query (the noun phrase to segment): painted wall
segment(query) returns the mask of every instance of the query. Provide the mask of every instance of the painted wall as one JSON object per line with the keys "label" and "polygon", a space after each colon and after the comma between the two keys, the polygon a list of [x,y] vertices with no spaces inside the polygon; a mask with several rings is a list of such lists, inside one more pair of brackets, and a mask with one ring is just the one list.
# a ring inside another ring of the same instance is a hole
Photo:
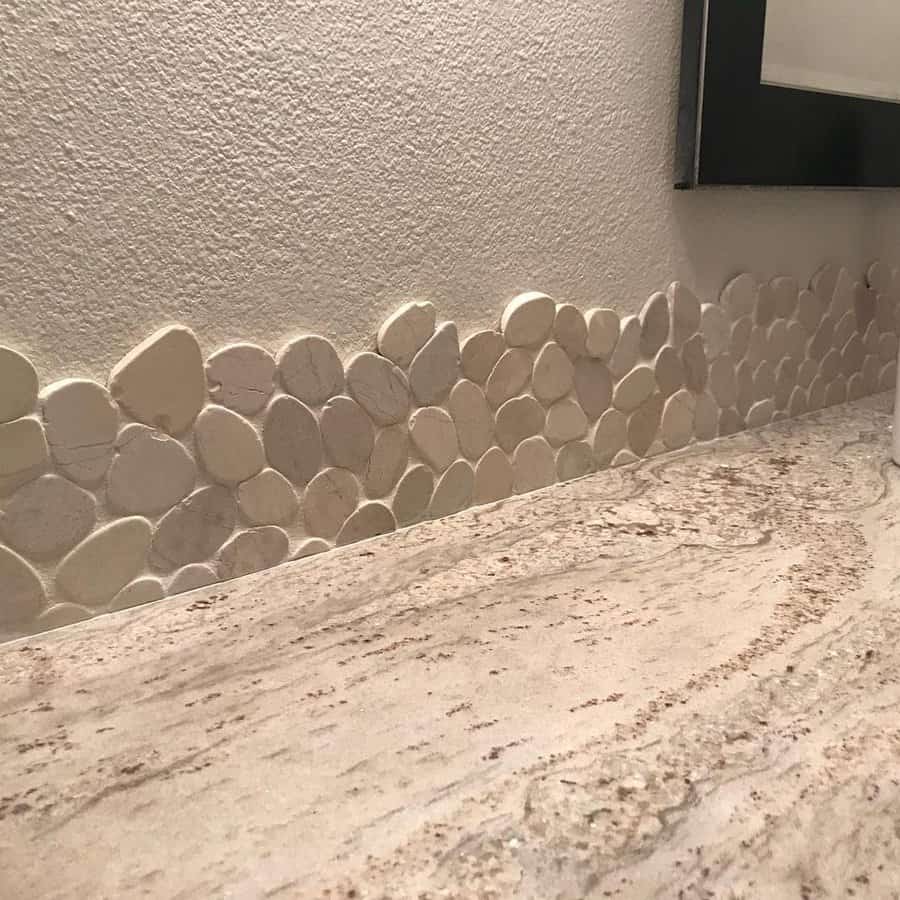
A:
{"label": "painted wall", "polygon": [[402,299],[429,299],[466,331],[495,322],[503,303],[520,290],[538,288],[582,306],[611,305],[626,313],[677,277],[710,300],[731,274],[748,269],[761,278],[790,273],[805,283],[819,265],[833,259],[858,273],[883,244],[882,226],[896,219],[894,201],[863,194],[725,191],[678,195],[670,190],[681,12],[679,0],[575,0],[568,2],[469,0],[267,0],[261,2],[158,0],[14,0],[3,7],[0,154],[0,339],[34,358],[43,382],[74,373],[101,378],[132,345],[159,326],[176,320],[193,327],[208,351],[232,339],[256,339],[274,350],[298,331],[319,331],[348,352],[370,343],[373,329]]}

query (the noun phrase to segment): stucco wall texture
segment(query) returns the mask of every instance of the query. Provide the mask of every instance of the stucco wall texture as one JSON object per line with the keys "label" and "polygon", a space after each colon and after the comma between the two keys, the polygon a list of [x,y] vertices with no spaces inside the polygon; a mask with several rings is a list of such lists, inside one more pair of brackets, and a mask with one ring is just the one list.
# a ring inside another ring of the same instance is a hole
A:
{"label": "stucco wall texture", "polygon": [[882,232],[898,207],[882,196],[835,192],[714,191],[677,195],[671,189],[681,7],[679,0],[578,0],[550,3],[540,0],[190,0],[7,0],[0,12],[2,234],[0,238],[0,339],[34,358],[43,382],[65,374],[100,377],[139,339],[169,321],[193,326],[208,350],[236,337],[276,348],[290,335],[313,330],[335,340],[347,353],[370,343],[373,328],[403,299],[428,299],[466,330],[494,322],[507,299],[534,288],[580,305],[636,311],[649,294],[678,277],[708,299],[737,271],[794,275],[803,281],[830,259],[858,271],[883,248]]}

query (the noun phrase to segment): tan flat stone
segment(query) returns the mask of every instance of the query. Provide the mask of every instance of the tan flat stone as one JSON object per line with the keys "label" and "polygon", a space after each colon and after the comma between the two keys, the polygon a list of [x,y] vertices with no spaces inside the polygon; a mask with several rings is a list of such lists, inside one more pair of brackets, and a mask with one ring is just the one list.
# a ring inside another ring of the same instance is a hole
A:
{"label": "tan flat stone", "polygon": [[616,387],[613,394],[613,403],[614,407],[625,413],[633,411],[651,395],[656,388],[656,383],[652,367],[646,365],[642,365],[635,368],[622,379]]}
{"label": "tan flat stone", "polygon": [[813,276],[810,283],[810,287],[818,296],[827,310],[831,302],[840,272],[840,268],[833,264],[829,263],[821,267]]}
{"label": "tan flat stone", "polygon": [[742,361],[746,357],[754,327],[753,321],[750,316],[746,316],[734,322],[732,326],[729,353],[732,358],[738,361]]}
{"label": "tan flat stone", "polygon": [[606,308],[597,308],[588,311],[585,318],[587,330],[585,349],[589,356],[602,359],[608,359],[616,347],[620,334],[620,318],[616,311]]}
{"label": "tan flat stone", "polygon": [[862,373],[858,372],[850,376],[847,380],[847,392],[848,400],[858,400],[865,396],[867,392]]}
{"label": "tan flat stone", "polygon": [[832,346],[838,350],[842,349],[846,343],[856,332],[856,319],[855,314],[852,311],[844,313],[836,323],[832,338]]}
{"label": "tan flat stone", "polygon": [[868,290],[864,284],[858,284],[854,290],[854,307],[859,331],[865,334],[870,326],[874,323],[875,319],[878,293],[874,290]]}
{"label": "tan flat stone", "polygon": [[484,385],[498,361],[507,349],[502,335],[495,331],[483,330],[472,335],[462,344],[460,362],[462,374],[467,378],[479,385]]}
{"label": "tan flat stone", "polygon": [[341,546],[385,534],[396,529],[396,523],[390,510],[380,502],[366,502],[347,521],[338,536],[336,545]]}
{"label": "tan flat stone", "polygon": [[479,461],[475,470],[475,483],[473,497],[473,504],[484,504],[496,502],[512,495],[514,483],[514,475],[511,463],[505,453],[498,446],[489,449]]}
{"label": "tan flat stone", "polygon": [[672,342],[677,346],[681,346],[699,332],[701,325],[701,307],[699,301],[692,291],[680,282],[673,282],[669,288],[667,294],[670,309]]}
{"label": "tan flat stone", "polygon": [[557,452],[556,461],[556,473],[558,481],[564,482],[583,477],[595,470],[593,452],[590,444],[585,441],[575,441],[564,446]]}
{"label": "tan flat stone", "polygon": [[34,367],[26,357],[8,347],[0,346],[0,423],[7,422],[26,416],[34,411],[38,392],[38,379]]}
{"label": "tan flat stone", "polygon": [[495,422],[495,432],[499,446],[510,454],[520,442],[543,431],[545,420],[545,413],[542,407],[532,396],[523,396],[513,398],[502,405],[497,412]]}
{"label": "tan flat stone", "polygon": [[145,576],[129,583],[117,593],[110,603],[108,608],[111,612],[134,607],[161,600],[166,596],[166,589],[160,580],[151,576]]}
{"label": "tan flat stone", "polygon": [[884,391],[896,389],[900,390],[897,379],[897,362],[890,362],[882,367],[879,377],[879,389]]}
{"label": "tan flat stone", "polygon": [[809,410],[818,410],[822,408],[826,405],[826,397],[827,383],[821,375],[817,375],[813,380],[808,389],[807,394],[807,402]]}
{"label": "tan flat stone", "polygon": [[259,346],[247,342],[227,346],[211,355],[206,362],[205,371],[210,396],[215,402],[244,415],[254,415],[264,408],[275,387],[276,364],[272,355]]}
{"label": "tan flat stone", "polygon": [[759,363],[768,358],[767,329],[761,326],[755,325],[751,332],[746,353],[744,358],[754,369]]}
{"label": "tan flat stone", "polygon": [[764,360],[755,369],[753,378],[754,382],[754,395],[757,400],[769,399],[774,398],[776,387],[776,379],[775,372],[770,362]]}
{"label": "tan flat stone", "polygon": [[694,435],[699,442],[713,440],[718,434],[718,421],[719,409],[713,398],[704,393],[697,396],[694,417]]}
{"label": "tan flat stone", "polygon": [[531,358],[525,351],[514,349],[505,352],[499,359],[488,377],[485,394],[489,404],[495,409],[517,394],[526,386],[532,374],[532,363]]}
{"label": "tan flat stone", "polygon": [[678,449],[687,445],[694,435],[696,398],[689,390],[682,389],[667,399],[663,410],[660,425],[660,435],[663,442],[668,449]]}
{"label": "tan flat stone", "polygon": [[881,333],[897,331],[897,314],[898,308],[896,300],[891,295],[880,294],[875,297],[875,320]]}
{"label": "tan flat stone", "polygon": [[[573,361],[586,353],[586,347],[588,336],[588,328],[584,316],[578,308],[570,304],[557,305],[553,334],[555,339]],[[615,324],[618,329],[618,317]]]}
{"label": "tan flat stone", "polygon": [[557,447],[582,438],[587,433],[588,421],[580,405],[574,399],[568,398],[557,401],[551,406],[547,413],[544,434],[551,445]]}
{"label": "tan flat stone", "polygon": [[684,385],[685,372],[678,352],[670,345],[665,345],[658,353],[653,363],[653,367],[657,384],[663,396],[668,397]]}
{"label": "tan flat stone", "polygon": [[841,353],[841,372],[848,379],[861,371],[866,355],[865,347],[860,336],[854,333],[845,344]]}
{"label": "tan flat stone", "polygon": [[7,627],[23,626],[34,620],[42,608],[45,601],[45,593],[39,577],[30,564],[16,553],[0,544],[0,584],[2,588],[0,595],[0,626]]}
{"label": "tan flat stone", "polygon": [[745,421],[735,408],[730,408],[721,410],[719,418],[719,435],[725,437],[737,433],[743,430],[745,426]]}
{"label": "tan flat stone", "polygon": [[237,413],[220,406],[209,406],[198,416],[194,430],[195,444],[201,461],[212,480],[228,485],[235,485],[251,478],[262,470],[266,461],[262,443],[256,431],[250,423]]}
{"label": "tan flat stone", "polygon": [[222,547],[218,554],[216,566],[217,573],[222,580],[227,580],[270,568],[286,559],[289,549],[289,539],[284,531],[276,526],[263,526],[237,533]]}
{"label": "tan flat stone", "polygon": [[879,334],[877,342],[877,352],[882,363],[886,363],[897,360],[900,347],[897,334],[892,333]]}
{"label": "tan flat stone", "polygon": [[704,303],[701,308],[701,329],[704,341],[704,348],[710,362],[729,350],[731,338],[731,326],[727,316],[717,304]]}
{"label": "tan flat stone", "polygon": [[806,329],[798,322],[790,322],[787,327],[786,337],[787,343],[787,354],[802,359],[806,354],[805,352],[810,336]]}
{"label": "tan flat stone", "polygon": [[168,595],[172,596],[214,584],[219,581],[219,577],[210,565],[195,563],[179,569],[171,579],[168,586]]}
{"label": "tan flat stone", "polygon": [[780,411],[787,410],[793,390],[798,384],[798,378],[799,368],[796,360],[791,357],[785,357],[781,361],[775,371],[775,386],[774,397],[776,409]]}
{"label": "tan flat stone", "polygon": [[820,362],[831,348],[832,344],[835,322],[829,314],[822,318],[809,343],[807,350],[807,354],[810,358]]}
{"label": "tan flat stone", "polygon": [[456,428],[460,449],[467,458],[474,461],[478,460],[493,442],[494,436],[494,419],[484,395],[479,387],[469,380],[462,380],[456,384],[450,395],[449,408]]}
{"label": "tan flat stone", "polygon": [[574,374],[573,365],[567,353],[557,344],[552,342],[545,345],[538,354],[534,364],[532,376],[532,385],[535,396],[547,405],[567,395],[573,386]]}
{"label": "tan flat stone", "polygon": [[394,488],[407,465],[409,454],[409,440],[407,431],[400,425],[382,429],[376,436],[371,456],[363,480],[366,495],[373,500],[386,496]]}
{"label": "tan flat stone", "polygon": [[624,448],[618,452],[612,461],[611,465],[615,468],[633,464],[641,461],[640,458],[628,448]]}
{"label": "tan flat stone", "polygon": [[263,438],[265,453],[271,467],[277,470],[295,484],[304,485],[319,471],[323,454],[321,437],[317,420],[309,408],[293,397],[281,396],[274,399],[267,409],[263,427]]}
{"label": "tan flat stone", "polygon": [[834,379],[840,370],[841,366],[841,354],[839,350],[832,347],[821,361],[819,371],[823,378],[828,382]]}
{"label": "tan flat stone", "polygon": [[813,380],[818,374],[818,364],[812,360],[806,359],[798,366],[797,379],[797,384],[804,388],[808,388],[811,384]]}
{"label": "tan flat stone", "polygon": [[593,436],[593,449],[594,457],[598,465],[602,467],[610,464],[615,456],[626,444],[628,433],[628,419],[624,414],[614,409],[609,409],[598,420]]}
{"label": "tan flat stone", "polygon": [[737,389],[737,395],[736,406],[738,411],[742,416],[746,416],[750,408],[757,399],[757,392],[754,377],[754,369],[745,359],[737,367],[735,374]]}
{"label": "tan flat stone", "polygon": [[770,423],[775,412],[774,401],[770,398],[756,402],[751,408],[746,417],[746,424],[748,428],[758,428]]}
{"label": "tan flat stone", "polygon": [[416,355],[409,369],[409,385],[415,399],[421,406],[431,406],[443,402],[452,387],[459,379],[460,350],[456,325],[451,322],[442,324]]}
{"label": "tan flat stone", "polygon": [[547,296],[538,292],[528,292],[515,297],[505,308],[501,318],[501,330],[509,347],[531,347],[542,343],[549,335],[553,327],[556,311],[555,303]]}
{"label": "tan flat stone", "polygon": [[788,412],[789,416],[794,417],[804,414],[808,408],[806,391],[802,388],[798,386],[792,391],[788,406]]}
{"label": "tan flat stone", "polygon": [[796,319],[809,334],[814,334],[826,310],[819,298],[812,291],[804,290],[799,293],[796,311]]}
{"label": "tan flat stone", "polygon": [[513,459],[514,487],[516,493],[521,494],[539,489],[554,483],[556,479],[555,458],[551,447],[542,436],[532,436],[521,442],[516,448]]}
{"label": "tan flat stone", "polygon": [[407,368],[415,356],[434,333],[436,318],[435,307],[429,302],[410,302],[403,305],[386,320],[379,330],[377,337],[377,345],[380,354],[402,368]]}
{"label": "tan flat stone", "polygon": [[826,388],[825,401],[825,406],[833,406],[847,402],[847,385],[846,380],[842,375],[838,375]]}
{"label": "tan flat stone", "polygon": [[668,298],[662,293],[655,293],[646,302],[641,313],[641,328],[640,351],[645,358],[652,358],[668,340],[671,326],[670,314]]}
{"label": "tan flat stone", "polygon": [[408,383],[402,370],[389,361],[372,353],[365,352],[359,354],[352,359],[347,369],[347,386],[352,397],[357,400],[377,425],[384,426],[396,424],[406,419],[410,405],[410,396]]}
{"label": "tan flat stone", "polygon": [[846,268],[840,267],[832,298],[830,310],[833,318],[837,321],[854,308],[854,294],[857,284]]}
{"label": "tan flat stone", "polygon": [[303,559],[317,555],[328,550],[332,549],[331,544],[319,538],[311,538],[301,542],[296,549],[291,558],[295,560]]}
{"label": "tan flat stone", "polygon": [[49,453],[43,429],[36,419],[28,417],[0,425],[0,497],[7,495],[37,477],[47,468]]}
{"label": "tan flat stone", "polygon": [[583,357],[576,362],[574,369],[574,382],[577,399],[583,410],[590,420],[594,420],[600,417],[609,407],[613,392],[613,383],[610,371],[602,360],[593,358]]}
{"label": "tan flat stone", "polygon": [[702,336],[696,334],[684,342],[681,353],[681,357],[685,372],[685,386],[691,391],[697,394],[701,393],[705,390],[708,380],[708,362],[706,356]]}
{"label": "tan flat stone", "polygon": [[792,277],[776,277],[769,282],[775,298],[775,308],[776,316],[788,320],[792,318],[796,311],[799,294],[799,285],[796,279]]}
{"label": "tan flat stone", "polygon": [[197,489],[162,518],[156,526],[151,546],[150,561],[154,568],[164,571],[170,571],[190,564],[207,560],[217,551],[233,531],[237,516],[236,504],[229,490],[220,485]]}
{"label": "tan flat stone", "polygon": [[788,348],[788,324],[786,320],[782,319],[776,319],[768,328],[766,339],[767,351],[766,359],[777,367],[778,363],[785,357],[791,355]]}
{"label": "tan flat stone", "polygon": [[660,394],[655,394],[650,397],[635,411],[631,414],[628,420],[628,444],[631,450],[639,457],[647,456],[650,448],[659,435],[659,429],[664,406],[664,400]]}
{"label": "tan flat stone", "polygon": [[289,525],[296,519],[299,507],[298,499],[290,482],[278,472],[272,469],[265,469],[258,474],[240,484],[237,489],[237,500],[240,511],[251,525]]}
{"label": "tan flat stone", "polygon": [[867,394],[875,393],[879,390],[880,364],[879,358],[871,354],[866,356],[861,372],[866,390]]}
{"label": "tan flat stone", "polygon": [[359,485],[353,474],[345,469],[329,468],[316,475],[308,485],[303,498],[303,516],[307,532],[312,536],[328,539],[334,539],[347,519],[356,509],[359,497]]}
{"label": "tan flat stone", "polygon": [[360,474],[365,472],[374,449],[375,431],[372,421],[360,405],[350,398],[341,396],[329,400],[323,408],[319,423],[324,449],[334,464]]}
{"label": "tan flat stone", "polygon": [[728,283],[722,291],[720,297],[720,304],[723,310],[733,322],[747,316],[753,316],[757,301],[759,286],[754,277],[746,272],[739,275]]}
{"label": "tan flat stone", "polygon": [[737,386],[735,372],[736,366],[729,354],[723,354],[713,360],[709,370],[709,387],[713,396],[721,408],[726,408],[734,405],[737,399]]}
{"label": "tan flat stone", "polygon": [[608,366],[613,376],[620,378],[633,368],[638,361],[641,342],[641,323],[638,316],[626,316],[620,320],[620,333],[614,349],[609,359]]}
{"label": "tan flat stone", "polygon": [[343,365],[332,343],[319,335],[306,335],[289,342],[277,355],[277,368],[282,383],[286,391],[309,406],[319,406],[343,391],[345,381]]}
{"label": "tan flat stone", "polygon": [[457,460],[442,474],[434,490],[430,505],[429,514],[432,518],[438,518],[450,515],[468,507],[471,503],[474,490],[474,472],[471,465],[467,461]]}
{"label": "tan flat stone", "polygon": [[413,445],[427,463],[438,472],[442,472],[458,457],[459,449],[456,428],[449,414],[439,407],[427,407],[413,412],[409,424],[409,433]]}
{"label": "tan flat stone", "polygon": [[88,619],[92,617],[94,613],[78,605],[64,602],[55,604],[44,611],[37,617],[35,630],[44,631],[49,631],[75,624]]}
{"label": "tan flat stone", "polygon": [[755,322],[756,326],[767,329],[775,319],[777,312],[777,300],[776,295],[772,287],[769,283],[763,283],[759,285],[755,313]]}
{"label": "tan flat stone", "polygon": [[431,469],[423,465],[415,465],[406,472],[400,480],[392,502],[392,508],[396,521],[399,526],[409,525],[423,518],[430,504],[434,488],[434,477]]}

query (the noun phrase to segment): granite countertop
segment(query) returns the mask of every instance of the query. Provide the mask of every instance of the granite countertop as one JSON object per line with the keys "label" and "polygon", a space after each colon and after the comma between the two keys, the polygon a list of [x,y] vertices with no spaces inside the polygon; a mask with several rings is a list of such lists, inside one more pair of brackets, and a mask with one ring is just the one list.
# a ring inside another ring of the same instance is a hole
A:
{"label": "granite countertop", "polygon": [[899,471],[888,462],[891,396],[882,395],[483,508],[215,587],[0,647],[0,897],[489,897],[882,898],[900,895],[900,660]]}

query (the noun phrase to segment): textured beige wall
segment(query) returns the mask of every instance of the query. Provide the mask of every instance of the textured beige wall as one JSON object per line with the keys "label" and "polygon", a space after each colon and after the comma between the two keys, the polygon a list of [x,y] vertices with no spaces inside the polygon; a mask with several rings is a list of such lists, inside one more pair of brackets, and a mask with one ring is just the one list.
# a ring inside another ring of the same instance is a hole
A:
{"label": "textured beige wall", "polygon": [[820,264],[833,259],[860,273],[896,216],[894,200],[851,193],[732,191],[676,194],[670,190],[681,12],[679,0],[575,0],[568,2],[471,0],[435,3],[424,0],[261,0],[244,4],[230,0],[13,0],[3,6],[0,158],[0,340],[33,356],[44,382],[64,374],[105,377],[111,364],[156,327],[178,319],[194,328],[208,350],[232,338],[256,339],[275,350],[290,334],[313,329],[335,339],[346,353],[363,345],[386,314],[405,298],[430,299],[465,332],[494,321],[504,302],[521,289],[540,288],[585,307],[600,304],[634,312],[650,292],[680,277],[708,297],[736,272],[794,274],[804,283]]}

